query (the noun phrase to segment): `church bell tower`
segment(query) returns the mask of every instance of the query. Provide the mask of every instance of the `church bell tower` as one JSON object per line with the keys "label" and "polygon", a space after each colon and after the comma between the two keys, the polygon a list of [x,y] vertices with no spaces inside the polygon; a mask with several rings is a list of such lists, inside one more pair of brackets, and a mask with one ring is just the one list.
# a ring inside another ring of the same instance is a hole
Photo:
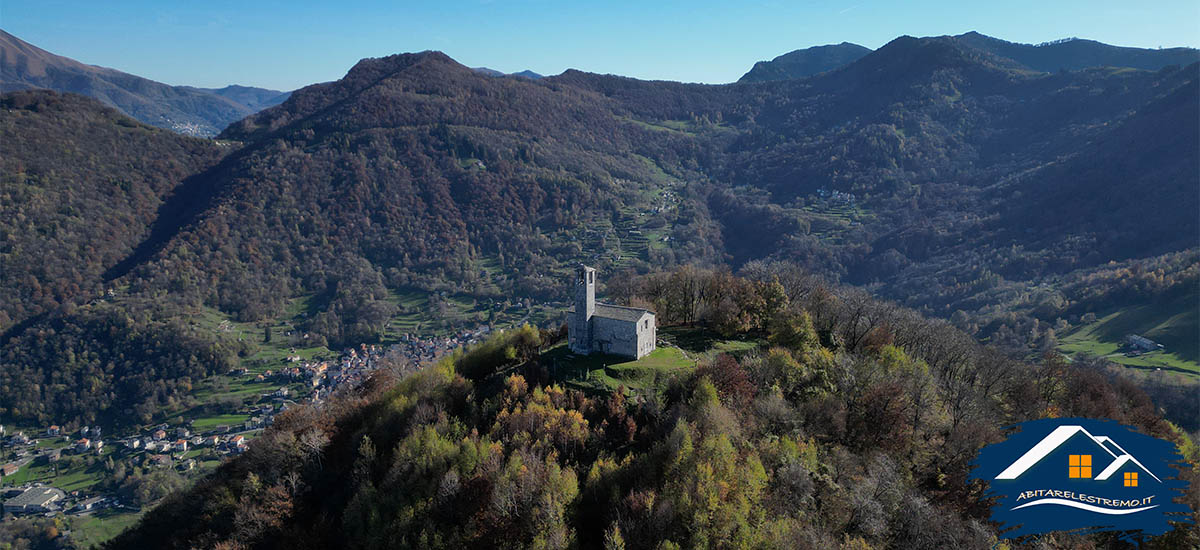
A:
{"label": "church bell tower", "polygon": [[574,307],[575,311],[570,336],[570,347],[577,353],[589,353],[591,349],[592,334],[591,319],[595,311],[595,270],[582,264],[576,269],[574,287]]}

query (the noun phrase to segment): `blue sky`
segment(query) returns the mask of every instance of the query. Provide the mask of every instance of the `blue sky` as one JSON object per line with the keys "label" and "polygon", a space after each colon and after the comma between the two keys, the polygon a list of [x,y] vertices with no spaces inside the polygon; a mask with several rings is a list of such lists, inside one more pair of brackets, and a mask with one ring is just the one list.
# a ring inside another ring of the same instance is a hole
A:
{"label": "blue sky", "polygon": [[507,72],[530,69],[543,74],[557,74],[568,68],[644,78],[716,83],[735,81],[756,62],[802,47],[847,41],[875,49],[899,35],[930,36],[976,31],[1011,41],[1035,43],[1071,36],[1094,39],[1113,44],[1143,47],[1200,46],[1200,3],[1193,0],[1138,1],[1061,0],[973,2],[819,0],[794,2],[636,2],[473,1],[406,2],[364,1],[322,2],[258,0],[126,1],[4,0],[0,5],[0,28],[51,52],[172,84],[218,87],[234,83],[284,89],[340,78],[358,59],[412,51],[441,50],[467,66],[486,66]]}

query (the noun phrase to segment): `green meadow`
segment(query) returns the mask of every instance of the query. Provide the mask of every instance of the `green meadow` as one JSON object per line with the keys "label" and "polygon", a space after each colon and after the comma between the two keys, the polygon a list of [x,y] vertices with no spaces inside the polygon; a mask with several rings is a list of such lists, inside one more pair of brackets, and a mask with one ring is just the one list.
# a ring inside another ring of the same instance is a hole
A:
{"label": "green meadow", "polygon": [[[1071,357],[1086,355],[1101,357],[1118,364],[1141,369],[1159,369],[1200,376],[1200,313],[1194,296],[1164,304],[1147,304],[1109,312],[1092,323],[1083,325],[1059,337],[1059,350]],[[1164,350],[1147,353],[1134,357],[1128,357],[1120,350],[1129,334],[1137,334],[1164,345]]]}

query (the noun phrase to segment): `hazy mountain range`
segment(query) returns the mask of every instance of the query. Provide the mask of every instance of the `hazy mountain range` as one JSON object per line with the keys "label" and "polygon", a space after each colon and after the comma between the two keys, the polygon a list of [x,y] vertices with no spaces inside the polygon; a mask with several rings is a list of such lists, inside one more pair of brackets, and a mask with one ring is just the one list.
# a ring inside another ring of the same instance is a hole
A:
{"label": "hazy mountain range", "polygon": [[496,77],[505,76],[513,76],[534,79],[539,79],[544,76],[529,70],[525,70],[513,73],[503,73],[503,72],[485,67],[477,67],[472,69],[484,75]]}
{"label": "hazy mountain range", "polygon": [[42,88],[81,94],[95,98],[145,123],[195,136],[213,136],[231,123],[263,108],[278,104],[288,97],[289,93],[243,86],[230,86],[219,89],[209,89],[168,85],[112,69],[86,64],[42,50],[0,29],[0,91]]}

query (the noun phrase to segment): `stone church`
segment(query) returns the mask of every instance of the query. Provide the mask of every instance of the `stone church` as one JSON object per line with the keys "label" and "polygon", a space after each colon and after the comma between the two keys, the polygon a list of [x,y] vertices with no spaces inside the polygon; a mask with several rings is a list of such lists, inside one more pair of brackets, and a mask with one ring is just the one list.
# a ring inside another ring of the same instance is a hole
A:
{"label": "stone church", "polygon": [[595,269],[581,265],[576,269],[574,285],[574,305],[568,312],[568,340],[571,351],[579,354],[604,353],[625,356],[636,359],[649,354],[656,348],[656,321],[654,312],[645,309],[595,303]]}

